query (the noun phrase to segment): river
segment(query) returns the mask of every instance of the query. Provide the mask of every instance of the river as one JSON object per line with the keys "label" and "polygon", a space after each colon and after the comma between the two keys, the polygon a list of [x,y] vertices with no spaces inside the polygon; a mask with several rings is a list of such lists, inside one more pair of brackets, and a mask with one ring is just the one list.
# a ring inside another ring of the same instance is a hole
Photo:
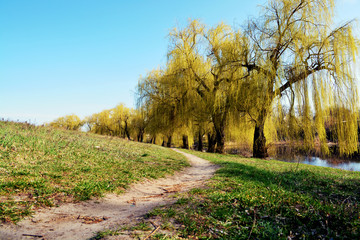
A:
{"label": "river", "polygon": [[318,154],[313,154],[308,156],[302,155],[292,149],[289,152],[289,148],[283,146],[277,149],[270,155],[272,159],[288,162],[292,162],[312,165],[316,166],[336,168],[339,169],[353,171],[360,171],[360,163],[359,158],[353,158],[355,159],[349,158],[350,159],[335,157],[337,156],[332,156],[324,158],[316,155]]}
{"label": "river", "polygon": [[323,159],[319,157],[311,156],[294,156],[296,157],[286,158],[276,157],[277,160],[288,162],[298,162],[303,164],[307,164],[316,166],[327,167],[336,168],[345,170],[356,171],[360,171],[360,162],[353,161],[349,160],[341,160],[335,159],[337,160],[327,159]]}

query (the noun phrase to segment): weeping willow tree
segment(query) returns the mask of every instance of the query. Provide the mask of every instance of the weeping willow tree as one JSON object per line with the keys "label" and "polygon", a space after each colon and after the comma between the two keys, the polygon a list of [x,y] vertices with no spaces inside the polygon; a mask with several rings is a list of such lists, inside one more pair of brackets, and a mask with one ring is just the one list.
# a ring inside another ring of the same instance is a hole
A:
{"label": "weeping willow tree", "polygon": [[[339,145],[343,155],[357,150],[356,115],[357,103],[356,80],[352,74],[359,43],[352,31],[352,23],[350,22],[331,30],[334,5],[334,0],[270,0],[263,10],[264,12],[260,19],[249,21],[246,31],[249,42],[249,49],[238,56],[237,64],[249,72],[246,102],[248,106],[247,111],[254,122],[253,156],[262,158],[267,155],[266,140],[264,132],[266,120],[274,109],[278,109],[276,105],[289,107],[289,124],[295,124],[293,120],[296,113],[300,116],[299,120],[303,131],[305,145],[311,146],[316,132],[323,151],[327,153],[326,136],[324,128],[325,109],[329,106],[335,105],[342,109],[347,109],[346,119],[339,119],[338,128]],[[315,118],[315,132],[311,126],[312,118]],[[292,131],[291,127],[287,128]],[[239,98],[243,98],[243,94]]]}
{"label": "weeping willow tree", "polygon": [[[233,31],[230,27],[222,23],[212,28],[206,29],[205,26],[195,20],[190,22],[186,28],[180,29],[173,29],[170,34],[171,40],[171,44],[169,54],[169,61],[173,67],[173,71],[177,76],[174,80],[180,82],[187,93],[185,100],[186,106],[198,105],[197,112],[201,113],[201,118],[199,122],[212,122],[213,130],[208,133],[208,151],[224,152],[226,127],[228,122],[229,115],[235,110],[237,104],[235,100],[238,84],[243,78],[247,76],[247,71],[233,64],[237,59],[239,52],[243,51],[243,37],[240,32]],[[199,139],[202,134],[200,132]]]}
{"label": "weeping willow tree", "polygon": [[182,82],[177,81],[178,75],[173,71],[171,62],[169,62],[164,70],[154,70],[148,73],[145,77],[140,80],[137,89],[138,97],[138,107],[146,108],[148,118],[147,131],[151,134],[153,139],[160,134],[164,137],[163,141],[163,145],[170,147],[173,141],[173,137],[177,129],[183,129],[186,138],[188,139],[187,128],[191,128],[191,124],[189,112],[191,108],[185,107],[184,100],[187,94],[187,90],[183,88]]}
{"label": "weeping willow tree", "polygon": [[146,109],[143,107],[139,107],[133,111],[132,122],[131,124],[132,126],[134,137],[138,142],[143,142],[144,140],[145,131],[147,128],[148,124],[148,120],[146,112]]}
{"label": "weeping willow tree", "polygon": [[170,94],[170,88],[169,91],[165,91],[166,81],[164,77],[164,71],[158,69],[150,72],[143,78],[139,82],[137,88],[137,92],[139,96],[138,101],[138,108],[142,108],[146,109],[149,123],[147,131],[151,136],[151,142],[156,142],[156,136],[160,133],[168,137],[168,144],[171,145],[171,137],[173,130],[172,125],[176,126],[175,125],[175,106],[172,105],[172,100],[169,98]]}
{"label": "weeping willow tree", "polygon": [[67,115],[63,117],[60,117],[49,123],[49,126],[56,128],[63,128],[69,130],[79,130],[84,124],[84,123],[77,115],[73,114],[71,115]]}
{"label": "weeping willow tree", "polygon": [[[155,136],[158,132],[166,137],[170,147],[173,133],[180,135],[179,131],[184,132],[184,145],[190,133],[196,131],[199,144],[204,134],[208,134],[208,150],[223,153],[227,133],[231,139],[240,138],[249,140],[248,128],[253,128],[253,156],[262,158],[267,156],[267,139],[274,138],[279,133],[286,139],[294,139],[301,138],[306,148],[312,148],[317,139],[324,153],[328,153],[326,133],[324,123],[329,118],[328,114],[331,107],[338,109],[336,121],[336,132],[341,154],[347,154],[357,150],[356,117],[357,102],[356,79],[352,73],[359,44],[352,32],[352,21],[331,30],[334,5],[334,0],[270,0],[264,8],[262,18],[250,20],[243,31],[236,31],[223,23],[211,28],[207,28],[197,21],[192,21],[183,29],[174,28],[170,33],[170,43],[167,66],[162,70],[154,70],[138,83],[139,103],[145,106],[149,120],[148,131]],[[277,133],[273,131],[274,126],[282,127],[282,131]],[[246,134],[237,134],[233,131],[242,131],[246,125]]]}
{"label": "weeping willow tree", "polygon": [[131,128],[132,118],[134,114],[133,109],[127,108],[124,104],[120,104],[115,107],[115,108],[111,109],[110,115],[111,125],[110,127],[113,131],[115,136],[122,136],[120,137],[131,139],[130,134]]}
{"label": "weeping willow tree", "polygon": [[89,131],[98,134],[104,135],[119,136],[119,137],[131,139],[131,133],[133,130],[133,118],[135,114],[133,109],[127,108],[124,104],[120,104],[115,107],[111,109],[104,110],[98,113],[95,113],[85,119]]}
{"label": "weeping willow tree", "polygon": [[95,113],[88,117],[87,118],[87,123],[89,127],[90,132],[103,135],[114,135],[114,131],[112,127],[112,122],[110,117],[111,113],[111,110],[107,109],[100,112],[99,113]]}

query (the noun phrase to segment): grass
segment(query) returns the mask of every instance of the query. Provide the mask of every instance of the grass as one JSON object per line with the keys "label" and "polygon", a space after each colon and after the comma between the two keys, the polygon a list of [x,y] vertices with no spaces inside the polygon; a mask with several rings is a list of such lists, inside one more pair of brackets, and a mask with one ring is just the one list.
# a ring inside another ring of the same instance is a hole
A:
{"label": "grass", "polygon": [[118,230],[113,230],[110,229],[106,230],[97,232],[95,236],[89,239],[90,240],[97,240],[104,239],[106,237],[112,236],[116,236],[120,235],[120,231],[117,229]]}
{"label": "grass", "polygon": [[178,170],[189,165],[184,157],[180,154],[168,149],[153,145],[134,142],[116,138],[78,132],[57,130],[45,127],[38,127],[28,124],[9,122],[0,122],[0,222],[15,222],[32,213],[35,208],[43,206],[53,206],[63,202],[71,202],[89,199],[93,197],[101,197],[105,193],[113,192],[120,193],[132,183],[147,178],[159,178]]}
{"label": "grass", "polygon": [[162,218],[164,222],[172,221],[179,225],[178,236],[189,239],[360,239],[360,173],[300,164],[289,163],[271,160],[264,160],[227,155],[204,153],[190,151],[188,152],[223,166],[208,183],[206,189],[194,189],[180,198],[175,205],[155,209],[149,213],[149,216]]}
{"label": "grass", "polygon": [[[177,239],[175,238],[170,238],[168,234],[163,233],[159,232],[163,230],[168,230],[172,228],[172,224],[166,224],[158,227],[152,222],[141,220],[137,219],[128,225],[122,225],[115,229],[108,229],[97,232],[95,236],[89,239],[91,240],[106,239],[144,239],[147,237],[152,240],[159,239]],[[114,236],[119,236],[121,237],[110,238]],[[156,233],[152,231],[160,230]]]}

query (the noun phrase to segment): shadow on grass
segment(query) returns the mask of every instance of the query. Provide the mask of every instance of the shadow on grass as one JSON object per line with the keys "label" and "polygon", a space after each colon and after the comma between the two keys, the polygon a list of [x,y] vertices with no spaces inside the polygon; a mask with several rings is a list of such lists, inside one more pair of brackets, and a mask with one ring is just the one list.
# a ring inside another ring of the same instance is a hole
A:
{"label": "shadow on grass", "polygon": [[285,190],[296,193],[310,195],[316,199],[332,201],[333,203],[337,202],[340,203],[356,201],[360,201],[360,179],[344,180],[337,176],[330,175],[325,172],[324,173],[314,172],[306,169],[302,169],[295,171],[290,170],[282,172],[270,171],[265,169],[261,169],[257,167],[239,163],[229,162],[227,163],[223,163],[224,168],[222,168],[217,172],[220,176],[230,178],[239,178],[246,181],[256,182],[268,187],[280,187]]}
{"label": "shadow on grass", "polygon": [[[234,236],[245,233],[260,239],[300,239],[304,238],[325,239],[358,239],[360,226],[359,213],[360,207],[359,203],[360,197],[360,178],[348,180],[342,178],[340,174],[329,174],[326,170],[318,169],[313,171],[304,169],[296,171],[288,170],[281,165],[272,169],[266,169],[259,160],[259,163],[254,163],[222,162],[223,167],[217,171],[217,178],[215,182],[215,188],[219,191],[213,191],[208,199],[212,201],[209,205],[208,214],[220,222],[232,222],[232,225],[243,226],[244,230],[235,230],[236,226],[226,228],[227,234],[221,237],[228,240],[230,235]],[[257,166],[251,166],[251,164],[260,164]]]}
{"label": "shadow on grass", "polygon": [[[252,159],[241,159],[227,155],[222,155],[190,152],[195,155],[211,161],[222,166],[204,189],[197,189],[190,191],[186,197],[179,199],[175,206],[165,207],[151,214],[162,217],[166,222],[171,217],[182,226],[179,228],[180,236],[185,238],[212,239],[360,239],[360,220],[359,216],[360,208],[360,175],[357,173],[343,172],[330,169],[304,166],[298,168],[294,165],[275,161],[268,161]],[[169,211],[175,211],[172,217],[166,216]]]}

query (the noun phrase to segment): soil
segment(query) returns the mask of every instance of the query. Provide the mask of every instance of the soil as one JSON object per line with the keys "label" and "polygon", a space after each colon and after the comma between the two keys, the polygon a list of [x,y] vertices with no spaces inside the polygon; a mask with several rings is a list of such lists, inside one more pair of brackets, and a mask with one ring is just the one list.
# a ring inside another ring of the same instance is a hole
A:
{"label": "soil", "polygon": [[17,225],[9,224],[0,225],[0,239],[88,239],[94,237],[97,232],[107,229],[116,228],[126,225],[137,220],[156,207],[173,203],[177,200],[174,194],[184,192],[204,185],[204,181],[212,177],[218,166],[195,156],[175,149],[173,150],[185,155],[192,166],[169,177],[155,180],[148,180],[131,185],[129,189],[124,193],[120,195],[110,194],[100,199],[76,203],[67,203],[55,208],[46,208],[38,210],[33,216],[20,221]]}

